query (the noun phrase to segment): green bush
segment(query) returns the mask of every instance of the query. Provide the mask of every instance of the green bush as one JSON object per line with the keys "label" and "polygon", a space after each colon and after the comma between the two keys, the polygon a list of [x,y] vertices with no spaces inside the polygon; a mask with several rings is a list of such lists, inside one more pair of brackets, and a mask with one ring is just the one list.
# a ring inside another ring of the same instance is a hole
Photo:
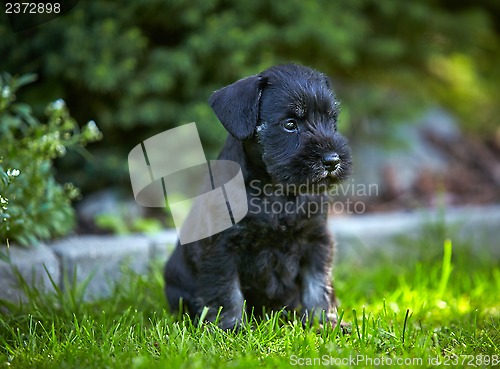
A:
{"label": "green bush", "polygon": [[79,190],[70,183],[62,185],[55,181],[53,163],[54,159],[64,156],[68,147],[82,148],[86,144],[100,138],[101,134],[94,122],[90,122],[80,130],[75,120],[71,117],[63,100],[58,100],[48,105],[45,111],[46,123],[42,123],[33,115],[31,107],[24,103],[15,102],[17,90],[22,86],[35,80],[35,75],[27,75],[17,78],[4,73],[0,77],[0,243],[4,244],[13,241],[26,245],[66,234],[71,230],[74,224],[74,212],[71,206],[71,201],[79,196]]}
{"label": "green bush", "polygon": [[291,61],[306,64],[330,74],[343,106],[340,128],[356,139],[369,139],[381,144],[391,135],[393,124],[413,118],[425,104],[444,106],[459,117],[469,131],[491,138],[498,125],[500,91],[499,87],[500,39],[494,11],[483,2],[372,0],[269,1],[265,0],[181,0],[113,1],[79,1],[69,13],[28,31],[13,33],[6,22],[0,25],[0,54],[7,69],[20,74],[37,72],[42,80],[34,88],[29,100],[35,103],[47,97],[65,96],[74,116],[81,121],[96,118],[107,140],[91,148],[101,160],[92,167],[67,157],[65,172],[71,169],[71,180],[86,190],[124,182],[130,188],[126,160],[127,154],[138,142],[167,129],[193,121],[197,122],[206,152],[214,158],[226,135],[206,101],[214,90],[245,76],[258,72],[271,65]]}

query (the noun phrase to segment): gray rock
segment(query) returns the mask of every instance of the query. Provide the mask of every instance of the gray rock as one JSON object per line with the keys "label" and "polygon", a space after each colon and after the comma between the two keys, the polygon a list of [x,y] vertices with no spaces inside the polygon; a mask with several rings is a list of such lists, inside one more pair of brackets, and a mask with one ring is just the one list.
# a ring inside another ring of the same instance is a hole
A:
{"label": "gray rock", "polygon": [[[372,214],[349,217],[332,217],[329,221],[329,225],[336,241],[337,257],[341,259],[350,257],[363,258],[372,251],[383,252],[394,256],[408,254],[409,250],[400,241],[404,239],[417,239],[432,225],[441,224],[452,241],[464,241],[473,246],[475,254],[485,254],[492,258],[500,259],[500,241],[498,230],[500,223],[500,205],[448,208],[443,213],[438,209],[428,209],[411,212],[396,212],[384,214]],[[437,243],[444,240],[436,240]]]}
{"label": "gray rock", "polygon": [[126,267],[138,274],[143,274],[147,272],[150,261],[150,252],[149,248],[150,242],[145,236],[135,235],[131,236],[88,236],[72,237],[58,242],[51,246],[52,249],[60,259],[62,267],[63,278],[67,279],[71,284],[64,288],[88,283],[83,298],[89,300],[109,296],[116,285],[124,279],[123,268]]}
{"label": "gray rock", "polygon": [[372,143],[364,141],[354,145],[352,149],[354,162],[354,183],[363,185],[376,184],[379,188],[381,194],[387,191],[395,191],[402,193],[411,189],[421,173],[444,173],[449,164],[441,152],[430,144],[426,138],[427,133],[431,133],[445,140],[457,139],[460,135],[458,126],[451,116],[438,108],[430,111],[419,120],[415,122],[399,124],[392,133],[401,144],[399,148],[384,148],[377,142]]}
{"label": "gray rock", "polygon": [[28,287],[36,289],[37,292],[44,293],[56,291],[55,290],[50,278],[57,284],[60,278],[60,268],[59,261],[49,247],[40,244],[35,247],[28,248],[16,247],[0,247],[0,253],[7,256],[9,261],[0,260],[0,298],[8,301],[15,302],[26,301],[27,297],[23,287],[23,280]]}
{"label": "gray rock", "polygon": [[423,131],[428,132],[444,140],[449,141],[454,141],[460,139],[461,133],[456,121],[452,116],[445,111],[441,109],[430,109],[424,116],[420,123],[420,125]]}
{"label": "gray rock", "polygon": [[151,242],[150,249],[150,259],[159,263],[164,263],[172,252],[175,247],[178,237],[177,233],[175,229],[170,229],[148,236]]}

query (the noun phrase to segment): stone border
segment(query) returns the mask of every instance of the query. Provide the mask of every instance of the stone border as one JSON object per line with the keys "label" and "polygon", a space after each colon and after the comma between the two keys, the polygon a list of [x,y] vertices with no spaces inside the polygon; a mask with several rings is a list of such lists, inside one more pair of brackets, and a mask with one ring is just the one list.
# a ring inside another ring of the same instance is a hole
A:
{"label": "stone border", "polygon": [[[470,245],[475,253],[485,253],[496,259],[500,259],[500,204],[496,205],[446,208],[444,211],[439,209],[426,209],[409,212],[399,212],[371,214],[350,217],[330,219],[330,228],[335,238],[338,253],[337,257],[362,257],[366,251],[382,251],[393,254],[409,253],[402,240],[418,240],[430,228],[442,225],[443,236],[453,241],[463,241]],[[442,240],[437,240],[436,247],[443,247]],[[456,246],[460,247],[463,242],[458,242]]]}
{"label": "stone border", "polygon": [[0,291],[0,299],[14,302],[26,300],[26,296],[19,285],[18,274],[28,283],[43,292],[54,292],[53,281],[59,289],[63,290],[65,285],[80,284],[89,281],[83,298],[88,301],[108,296],[112,291],[114,283],[119,281],[123,276],[122,270],[124,265],[140,275],[146,273],[153,260],[165,261],[175,245],[177,235],[175,230],[167,230],[154,235],[104,236],[93,235],[83,236],[74,236],[59,240],[50,245],[40,244],[30,248],[12,247],[8,248],[0,248],[0,252],[8,255],[10,262],[0,261],[0,279],[2,287]]}
{"label": "stone border", "polygon": [[[0,260],[0,298],[14,302],[27,299],[19,285],[17,273],[29,284],[44,292],[54,291],[51,279],[60,289],[64,289],[65,281],[77,283],[89,282],[83,299],[92,300],[109,296],[115,283],[123,277],[122,268],[124,264],[133,271],[140,274],[146,273],[153,260],[165,261],[175,245],[177,235],[174,230],[167,230],[154,235],[104,236],[76,236],[56,241],[50,245],[41,244],[33,248],[10,247],[0,247],[0,253],[9,255],[10,263]],[[481,207],[448,208],[445,213],[435,210],[425,210],[404,213],[372,214],[347,217],[333,217],[329,223],[337,243],[337,258],[344,259],[351,257],[362,258],[368,251],[379,250],[392,254],[409,252],[399,241],[401,237],[415,239],[419,237],[428,225],[439,223],[444,224],[452,240],[467,240],[473,245],[474,251],[488,253],[494,258],[500,259],[500,204]],[[443,247],[440,243],[435,247]]]}

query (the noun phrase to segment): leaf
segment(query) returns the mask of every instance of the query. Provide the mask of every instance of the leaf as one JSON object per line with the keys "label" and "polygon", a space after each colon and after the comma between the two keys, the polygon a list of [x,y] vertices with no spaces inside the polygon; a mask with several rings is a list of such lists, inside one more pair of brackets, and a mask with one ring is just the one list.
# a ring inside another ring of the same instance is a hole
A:
{"label": "leaf", "polygon": [[17,91],[18,88],[31,83],[37,80],[37,75],[32,73],[33,74],[25,74],[21,76],[15,80],[15,85]]}

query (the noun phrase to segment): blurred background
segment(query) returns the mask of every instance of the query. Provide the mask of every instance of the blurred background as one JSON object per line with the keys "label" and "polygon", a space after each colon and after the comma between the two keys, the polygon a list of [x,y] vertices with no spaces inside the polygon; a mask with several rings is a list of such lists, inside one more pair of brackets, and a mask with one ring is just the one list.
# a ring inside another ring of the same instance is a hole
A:
{"label": "blurred background", "polygon": [[[206,102],[214,90],[278,63],[294,62],[308,65],[329,75],[342,106],[339,128],[347,135],[353,147],[355,162],[353,184],[377,184],[377,193],[348,193],[347,197],[364,202],[364,212],[399,210],[430,206],[499,203],[500,196],[500,3],[496,0],[431,0],[413,1],[387,0],[329,0],[321,1],[151,0],[136,2],[117,0],[79,2],[64,15],[27,29],[17,29],[4,13],[0,14],[0,69],[3,73],[0,106],[0,198],[6,201],[0,233],[16,239],[22,230],[29,235],[21,243],[63,234],[75,229],[81,233],[106,231],[125,232],[128,228],[145,229],[162,227],[169,217],[134,206],[126,155],[141,141],[170,128],[196,121],[208,159],[215,157],[227,135]],[[69,204],[71,199],[79,210],[77,218]],[[27,224],[26,213],[37,219]]]}

